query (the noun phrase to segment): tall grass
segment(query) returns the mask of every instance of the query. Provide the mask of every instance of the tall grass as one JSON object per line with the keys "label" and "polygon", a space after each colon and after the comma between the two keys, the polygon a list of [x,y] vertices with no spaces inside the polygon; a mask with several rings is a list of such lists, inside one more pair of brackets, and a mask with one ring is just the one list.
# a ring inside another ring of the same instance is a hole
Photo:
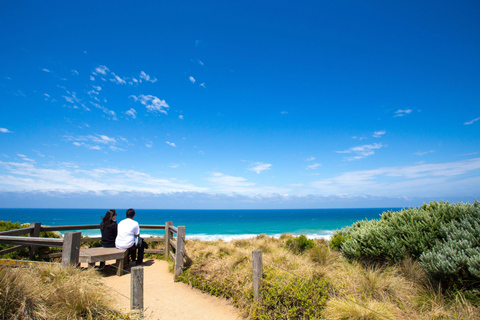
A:
{"label": "tall grass", "polygon": [[[314,247],[303,250],[292,249],[292,236],[284,235],[277,239],[263,235],[251,239],[235,240],[228,242],[187,240],[186,251],[194,263],[179,279],[214,295],[228,297],[249,319],[386,319],[385,316],[391,319],[480,319],[479,308],[459,293],[444,293],[432,285],[422,268],[412,259],[406,259],[395,265],[371,265],[347,260],[337,251],[331,250],[328,242],[323,240],[314,240]],[[255,304],[252,289],[252,267],[251,258],[253,250],[262,250],[264,274],[260,302]]]}
{"label": "tall grass", "polygon": [[107,290],[100,277],[93,269],[86,271],[78,269],[45,264],[45,266],[22,268],[0,267],[0,319],[119,319],[126,318],[113,309]]}

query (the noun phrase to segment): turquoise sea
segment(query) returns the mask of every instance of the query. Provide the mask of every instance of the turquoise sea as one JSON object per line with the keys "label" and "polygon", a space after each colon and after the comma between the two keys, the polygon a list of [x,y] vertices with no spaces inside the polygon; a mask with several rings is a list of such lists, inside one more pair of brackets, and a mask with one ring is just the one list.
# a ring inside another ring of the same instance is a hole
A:
{"label": "turquoise sea", "polygon": [[[304,234],[311,238],[329,238],[334,230],[350,225],[357,221],[367,219],[377,219],[384,211],[397,210],[401,208],[359,208],[357,209],[295,209],[273,210],[175,210],[153,209],[136,209],[135,220],[142,224],[163,224],[167,221],[173,221],[174,226],[185,226],[187,238],[197,238],[205,240],[220,239],[228,240],[251,237],[262,233],[272,236],[278,236],[284,233],[290,233],[296,235]],[[0,209],[0,220],[23,223],[38,222],[48,226],[71,225],[99,224],[107,209],[17,209]],[[140,231],[143,236],[163,234],[163,231],[150,230]],[[126,209],[116,209],[118,222],[125,217]],[[99,235],[99,230],[83,230],[83,234],[93,236]]]}

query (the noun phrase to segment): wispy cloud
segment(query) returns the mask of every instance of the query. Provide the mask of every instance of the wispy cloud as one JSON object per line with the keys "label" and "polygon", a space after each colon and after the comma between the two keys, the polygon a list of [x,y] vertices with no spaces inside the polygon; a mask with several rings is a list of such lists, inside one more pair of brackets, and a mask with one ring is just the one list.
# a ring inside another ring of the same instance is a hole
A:
{"label": "wispy cloud", "polygon": [[480,117],[479,117],[477,118],[476,118],[470,121],[464,123],[464,125],[470,125],[479,120],[480,120]]}
{"label": "wispy cloud", "polygon": [[126,114],[127,115],[133,118],[134,119],[136,119],[136,115],[137,113],[135,109],[132,108],[125,112]]}
{"label": "wispy cloud", "polygon": [[145,105],[148,111],[153,112],[158,112],[162,113],[167,114],[167,111],[164,109],[168,109],[170,108],[168,104],[163,100],[162,100],[155,96],[151,95],[142,95],[144,94],[137,96],[133,95],[129,96],[134,99],[136,102],[140,102],[141,104]]}
{"label": "wispy cloud", "polygon": [[405,115],[410,114],[412,111],[412,109],[408,109],[404,110],[400,109],[396,111],[394,117],[401,117]]}
{"label": "wispy cloud", "polygon": [[196,80],[195,79],[193,76],[190,76],[189,79],[192,83],[195,83]]}
{"label": "wispy cloud", "polygon": [[311,185],[316,188],[320,192],[326,194],[334,194],[345,193],[361,195],[367,194],[380,195],[387,195],[392,197],[410,195],[419,197],[426,196],[433,196],[438,198],[439,196],[460,194],[464,196],[467,195],[473,195],[478,188],[480,181],[480,158],[444,163],[425,164],[425,163],[407,166],[383,167],[377,169],[346,172],[338,176],[313,182]]}
{"label": "wispy cloud", "polygon": [[412,154],[416,155],[421,156],[431,153],[433,153],[436,151],[434,150],[431,150],[427,151],[423,151],[425,152],[419,151],[415,153]]}
{"label": "wispy cloud", "polygon": [[317,158],[310,156],[312,157],[310,157],[304,160],[306,161],[309,162],[307,161],[312,161],[316,159]]}
{"label": "wispy cloud", "polygon": [[382,130],[380,131],[376,131],[374,132],[373,137],[378,138],[383,136],[384,134],[385,136],[386,131]]}
{"label": "wispy cloud", "polygon": [[102,65],[99,66],[95,68],[95,72],[103,75],[106,75],[109,70],[106,66]]}
{"label": "wispy cloud", "polygon": [[173,147],[176,147],[175,143],[167,141],[166,142],[167,144]]}
{"label": "wispy cloud", "polygon": [[108,115],[112,117],[112,120],[117,120],[116,115],[116,113],[114,111],[107,108],[97,103],[90,101],[91,104],[97,108],[101,110]]}
{"label": "wispy cloud", "polygon": [[[150,76],[143,71],[141,71],[140,76],[140,78],[146,81],[153,83],[157,82],[157,79],[155,78],[150,77]],[[136,80],[135,77],[134,80]]]}
{"label": "wispy cloud", "polygon": [[323,165],[319,164],[320,163],[314,163],[316,164],[309,165],[308,164],[307,169],[312,170],[314,170]]}
{"label": "wispy cloud", "polygon": [[22,160],[34,163],[37,161],[34,160],[29,158],[25,155],[21,154],[17,154],[17,157],[18,155],[21,159],[22,157]]}
{"label": "wispy cloud", "polygon": [[183,115],[179,115],[179,119],[183,120],[184,118],[184,116]]}
{"label": "wispy cloud", "polygon": [[270,164],[259,162],[255,162],[252,167],[248,168],[249,171],[253,171],[259,174],[264,171],[267,170],[269,170],[272,166],[272,164]]}
{"label": "wispy cloud", "polygon": [[3,133],[12,133],[12,131],[11,131],[6,128],[0,128],[0,132]]}
{"label": "wispy cloud", "polygon": [[375,153],[373,150],[378,149],[385,147],[380,143],[376,143],[369,145],[365,145],[353,147],[343,151],[337,151],[337,153],[351,153],[358,154],[355,156],[346,158],[346,160],[351,161],[355,160],[362,159]]}
{"label": "wispy cloud", "polygon": [[[113,146],[118,143],[118,140],[125,142],[126,139],[120,137],[119,139],[118,139],[104,135],[96,134],[97,135],[75,136],[64,136],[65,140],[72,142],[73,145],[78,146],[82,146],[92,150],[100,150],[103,148],[99,145],[108,145]],[[114,151],[119,151],[119,147],[109,148]]]}
{"label": "wispy cloud", "polygon": [[43,68],[42,71],[49,73],[51,72],[49,69]]}
{"label": "wispy cloud", "polygon": [[75,75],[79,75],[79,72],[76,70],[71,70],[72,74]]}
{"label": "wispy cloud", "polygon": [[109,80],[117,84],[122,84],[122,85],[126,84],[126,83],[125,79],[120,78],[119,76],[112,72],[111,74],[115,77],[114,78]]}
{"label": "wispy cloud", "polygon": [[205,83],[202,83],[198,86],[205,88],[206,88],[206,87]]}

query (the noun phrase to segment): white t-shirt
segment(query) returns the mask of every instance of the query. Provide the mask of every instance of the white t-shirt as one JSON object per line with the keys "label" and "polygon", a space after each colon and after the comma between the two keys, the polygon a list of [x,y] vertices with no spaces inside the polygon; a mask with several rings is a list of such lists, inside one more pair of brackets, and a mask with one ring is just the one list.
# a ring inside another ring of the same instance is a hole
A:
{"label": "white t-shirt", "polygon": [[135,243],[135,235],[139,235],[140,231],[139,224],[132,219],[128,218],[121,221],[118,225],[118,231],[115,243],[117,248],[122,249],[126,249],[132,247]]}

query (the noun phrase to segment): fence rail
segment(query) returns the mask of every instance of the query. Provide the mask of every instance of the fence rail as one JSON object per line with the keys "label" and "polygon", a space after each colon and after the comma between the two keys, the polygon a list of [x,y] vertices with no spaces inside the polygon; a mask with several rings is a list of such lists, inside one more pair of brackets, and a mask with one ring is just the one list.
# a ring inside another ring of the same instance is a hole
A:
{"label": "fence rail", "polygon": [[[39,237],[41,232],[48,231],[52,232],[57,231],[72,231],[100,229],[100,224],[90,225],[45,226],[40,223],[31,223],[29,227],[19,229],[0,232],[0,244],[17,245],[0,251],[0,256],[26,248],[30,248],[30,258],[33,259],[37,247],[62,247],[62,253],[56,253],[43,255],[42,258],[49,259],[62,257],[62,264],[66,265],[71,264],[78,265],[80,243],[83,243],[101,240],[101,237],[87,237],[81,238],[81,232],[66,232],[63,238],[45,238]],[[173,222],[166,222],[165,225],[140,225],[140,229],[145,230],[165,230],[165,236],[147,238],[146,240],[165,244],[163,249],[146,249],[145,253],[164,254],[165,260],[171,257],[175,263],[175,267],[174,280],[182,273],[184,267],[185,251],[185,227],[181,226],[177,227],[173,226]],[[25,237],[26,233],[30,236]]]}

